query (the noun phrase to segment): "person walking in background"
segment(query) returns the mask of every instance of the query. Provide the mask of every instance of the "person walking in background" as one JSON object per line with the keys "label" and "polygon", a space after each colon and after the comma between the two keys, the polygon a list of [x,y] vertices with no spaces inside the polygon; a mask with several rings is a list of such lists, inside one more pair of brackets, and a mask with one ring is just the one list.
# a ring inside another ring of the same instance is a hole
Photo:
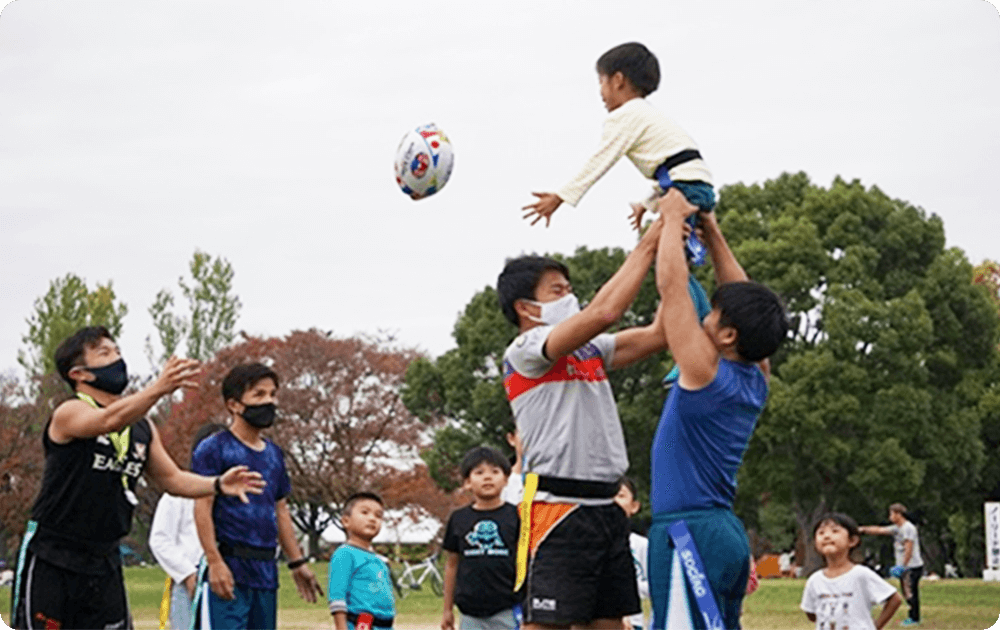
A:
{"label": "person walking in background", "polygon": [[859,531],[863,534],[886,535],[893,535],[895,560],[895,564],[890,571],[890,575],[900,579],[904,598],[909,608],[909,617],[901,623],[904,627],[920,624],[919,581],[923,573],[923,564],[920,548],[918,531],[915,525],[905,517],[907,508],[902,503],[893,503],[889,508],[889,519],[893,524],[889,526],[862,526]]}

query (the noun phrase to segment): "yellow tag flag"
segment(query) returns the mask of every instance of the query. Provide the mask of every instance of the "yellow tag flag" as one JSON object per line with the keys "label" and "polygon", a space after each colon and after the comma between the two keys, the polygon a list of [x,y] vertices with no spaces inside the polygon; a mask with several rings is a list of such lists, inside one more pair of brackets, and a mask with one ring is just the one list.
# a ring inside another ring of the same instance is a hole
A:
{"label": "yellow tag flag", "polygon": [[519,507],[521,520],[516,558],[516,576],[514,588],[515,593],[521,588],[526,578],[529,550],[530,545],[532,504],[538,487],[538,474],[528,472],[525,476],[523,497]]}
{"label": "yellow tag flag", "polygon": [[172,581],[169,575],[166,579],[163,595],[161,601],[159,612],[159,630],[166,630],[168,619],[169,621],[171,598]]}

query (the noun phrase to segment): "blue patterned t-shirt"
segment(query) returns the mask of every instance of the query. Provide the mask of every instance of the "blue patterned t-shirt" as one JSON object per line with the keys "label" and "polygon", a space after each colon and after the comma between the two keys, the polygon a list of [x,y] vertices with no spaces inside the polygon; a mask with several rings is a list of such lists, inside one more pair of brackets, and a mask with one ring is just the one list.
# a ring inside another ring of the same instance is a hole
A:
{"label": "blue patterned t-shirt", "polygon": [[[282,449],[265,438],[265,447],[261,452],[250,448],[228,431],[221,431],[200,442],[192,457],[192,471],[201,475],[216,476],[237,465],[245,465],[252,471],[260,472],[267,485],[261,495],[247,494],[250,503],[243,504],[238,497],[216,496],[212,516],[217,541],[233,545],[266,548],[277,547],[277,525],[275,503],[290,493],[290,481],[286,470]],[[226,564],[232,572],[235,584],[258,589],[278,589],[277,565],[275,561],[225,557]]]}

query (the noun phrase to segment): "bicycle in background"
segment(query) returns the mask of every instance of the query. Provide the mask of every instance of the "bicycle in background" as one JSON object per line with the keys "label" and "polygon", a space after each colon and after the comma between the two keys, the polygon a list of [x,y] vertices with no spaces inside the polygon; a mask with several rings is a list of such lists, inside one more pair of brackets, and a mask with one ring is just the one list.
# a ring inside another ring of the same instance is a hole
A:
{"label": "bicycle in background", "polygon": [[443,595],[443,578],[437,567],[437,560],[440,552],[436,552],[419,563],[411,564],[405,560],[399,560],[402,567],[398,574],[393,574],[393,583],[399,597],[404,598],[412,591],[421,589],[424,582],[429,581],[431,589],[435,595],[439,597]]}

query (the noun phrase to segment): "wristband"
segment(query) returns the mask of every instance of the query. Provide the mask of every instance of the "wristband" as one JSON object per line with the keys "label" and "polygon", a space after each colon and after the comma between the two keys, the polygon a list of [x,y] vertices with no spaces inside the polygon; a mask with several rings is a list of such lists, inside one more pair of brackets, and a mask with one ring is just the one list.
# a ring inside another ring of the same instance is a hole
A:
{"label": "wristband", "polygon": [[294,570],[301,566],[307,563],[309,559],[306,555],[298,559],[288,562],[287,565],[290,570]]}
{"label": "wristband", "polygon": [[214,482],[215,496],[225,496],[221,484],[221,476],[217,476]]}

